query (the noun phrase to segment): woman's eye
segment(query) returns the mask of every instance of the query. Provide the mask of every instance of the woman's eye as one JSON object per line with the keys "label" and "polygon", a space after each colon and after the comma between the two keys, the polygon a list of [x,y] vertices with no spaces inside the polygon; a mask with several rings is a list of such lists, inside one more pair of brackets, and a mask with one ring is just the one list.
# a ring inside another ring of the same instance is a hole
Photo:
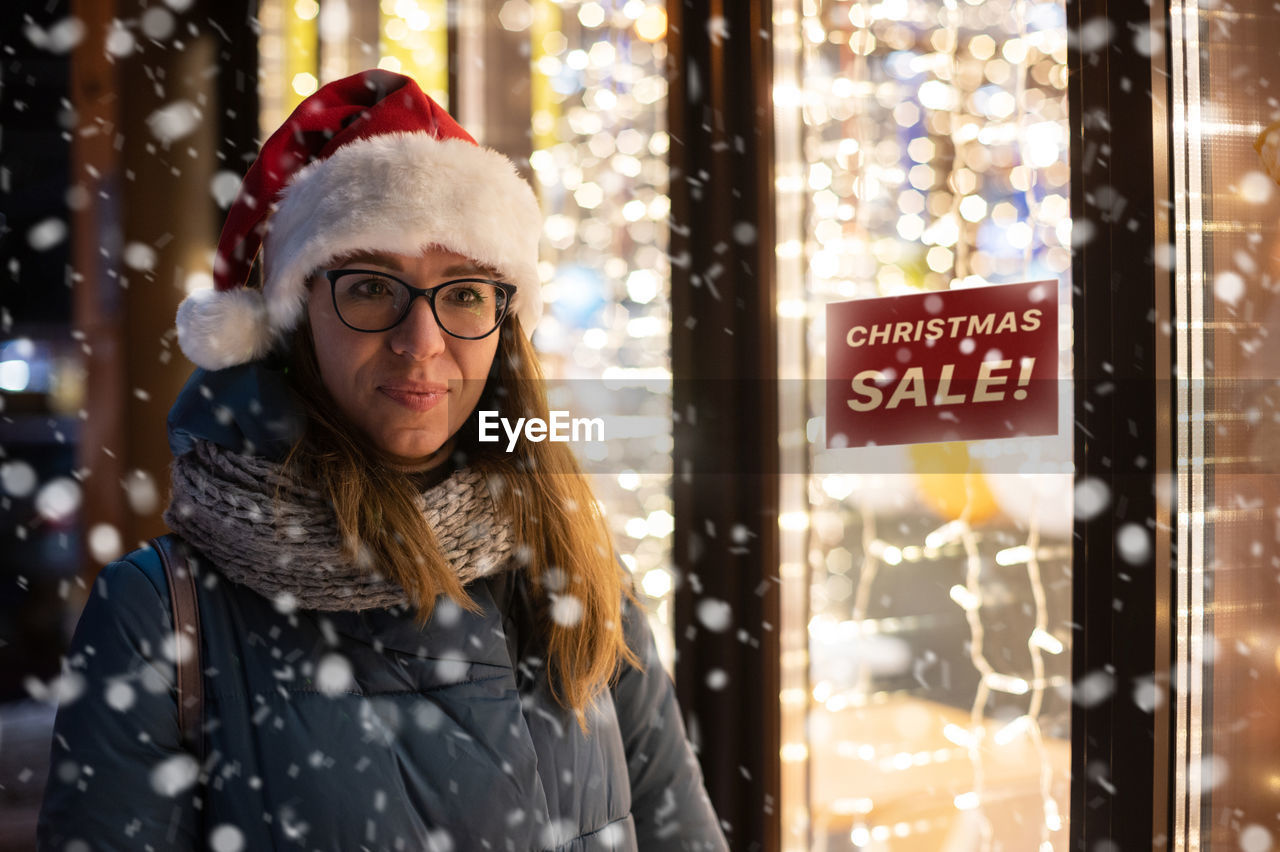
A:
{"label": "woman's eye", "polygon": [[478,289],[472,288],[453,288],[448,293],[449,300],[462,305],[474,305],[483,302],[483,295]]}
{"label": "woman's eye", "polygon": [[358,282],[353,289],[356,294],[360,296],[372,298],[383,297],[389,295],[391,291],[387,281],[380,279],[372,278]]}

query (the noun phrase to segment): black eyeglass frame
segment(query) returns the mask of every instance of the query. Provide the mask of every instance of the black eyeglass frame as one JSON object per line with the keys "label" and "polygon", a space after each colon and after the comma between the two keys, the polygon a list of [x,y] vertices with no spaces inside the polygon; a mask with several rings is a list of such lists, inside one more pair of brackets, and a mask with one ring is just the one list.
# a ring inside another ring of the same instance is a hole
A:
{"label": "black eyeglass frame", "polygon": [[[458,339],[467,340],[481,340],[491,335],[498,329],[509,312],[517,289],[516,285],[490,279],[472,277],[452,279],[430,288],[414,287],[396,276],[383,271],[355,268],[325,270],[324,275],[331,285],[331,296],[336,314],[343,324],[355,331],[363,333],[380,333],[396,327],[408,316],[416,299],[421,296],[426,299],[438,327],[447,334]],[[379,276],[393,280],[409,291],[410,296],[402,313],[394,322],[384,328],[372,330],[355,327],[344,318],[337,302],[336,285],[338,278],[351,274],[363,274]],[[503,292],[505,297],[501,310],[492,329],[476,337],[466,337],[450,331],[440,319],[435,304],[435,296],[441,289],[460,283],[483,283],[495,286]]]}

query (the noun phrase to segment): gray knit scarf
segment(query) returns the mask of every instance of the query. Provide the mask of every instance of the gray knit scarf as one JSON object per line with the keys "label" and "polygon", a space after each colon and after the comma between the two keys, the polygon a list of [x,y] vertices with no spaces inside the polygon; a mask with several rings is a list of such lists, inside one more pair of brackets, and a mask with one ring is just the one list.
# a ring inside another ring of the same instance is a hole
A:
{"label": "gray knit scarf", "polygon": [[[287,476],[280,465],[260,457],[233,452],[207,441],[197,441],[193,450],[175,459],[172,469],[173,500],[163,516],[170,529],[211,560],[224,576],[284,605],[317,610],[357,610],[407,604],[404,589],[379,574],[373,566],[355,564],[344,558],[333,508],[319,492]],[[482,473],[465,467],[423,493],[420,505],[446,560],[454,567],[463,584],[504,569],[512,551],[509,522],[498,517]]]}

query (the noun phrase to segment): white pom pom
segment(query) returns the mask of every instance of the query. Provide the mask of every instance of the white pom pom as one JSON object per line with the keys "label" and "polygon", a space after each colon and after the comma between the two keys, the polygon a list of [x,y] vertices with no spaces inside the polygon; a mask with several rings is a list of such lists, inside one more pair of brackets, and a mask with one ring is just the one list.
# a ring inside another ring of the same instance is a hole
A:
{"label": "white pom pom", "polygon": [[262,294],[257,290],[240,288],[227,291],[199,290],[187,297],[179,306],[176,322],[180,347],[186,356],[197,365],[208,370],[217,370],[249,362],[265,356],[271,349],[274,336],[268,322],[266,307]]}

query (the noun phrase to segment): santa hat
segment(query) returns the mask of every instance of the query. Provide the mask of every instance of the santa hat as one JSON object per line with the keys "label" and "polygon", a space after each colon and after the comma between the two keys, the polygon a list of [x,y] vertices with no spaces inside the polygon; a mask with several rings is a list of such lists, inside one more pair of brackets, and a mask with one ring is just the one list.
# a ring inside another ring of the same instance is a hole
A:
{"label": "santa hat", "polygon": [[[222,369],[261,358],[298,325],[305,309],[308,277],[338,256],[358,250],[415,254],[432,245],[451,250],[493,269],[518,288],[511,307],[530,334],[542,311],[536,260],[543,220],[533,190],[504,155],[481,146],[407,76],[373,69],[331,83],[304,100],[262,147],[230,209],[219,240],[214,265],[214,289],[194,292],[178,308],[177,325],[180,347],[190,360],[208,370]],[[261,291],[245,286],[255,258],[262,247],[264,282]]]}

